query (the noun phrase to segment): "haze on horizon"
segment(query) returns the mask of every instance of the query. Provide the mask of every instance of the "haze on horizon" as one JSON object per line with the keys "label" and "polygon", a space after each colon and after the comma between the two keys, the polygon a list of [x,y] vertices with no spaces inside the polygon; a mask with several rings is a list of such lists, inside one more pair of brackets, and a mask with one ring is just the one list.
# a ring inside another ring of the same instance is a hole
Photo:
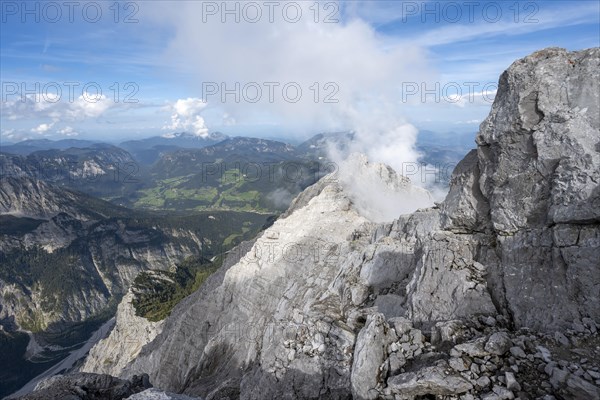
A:
{"label": "haze on horizon", "polygon": [[186,2],[175,8],[165,1],[147,2],[122,1],[102,4],[99,10],[88,1],[71,10],[58,1],[59,10],[39,4],[23,10],[19,2],[2,2],[1,46],[2,104],[0,140],[5,143],[38,138],[60,139],[65,137],[117,141],[186,131],[201,134],[218,131],[231,135],[305,139],[319,132],[350,130],[362,132],[371,140],[405,125],[438,132],[474,132],[490,108],[498,76],[513,60],[546,46],[562,46],[571,50],[597,46],[598,2],[586,1],[518,2],[518,6],[484,0],[473,7],[465,3],[377,1],[283,2],[271,10],[258,1],[255,8],[233,2],[230,9],[222,9],[219,2]]}

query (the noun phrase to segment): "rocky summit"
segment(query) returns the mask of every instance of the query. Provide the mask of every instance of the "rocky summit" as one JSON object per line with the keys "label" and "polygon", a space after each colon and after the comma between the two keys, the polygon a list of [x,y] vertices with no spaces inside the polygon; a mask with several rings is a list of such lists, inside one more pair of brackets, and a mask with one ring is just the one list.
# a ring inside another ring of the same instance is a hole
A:
{"label": "rocky summit", "polygon": [[[146,373],[155,388],[200,399],[438,399],[442,400],[567,399],[600,399],[600,113],[600,48],[574,52],[551,47],[517,61],[502,74],[494,104],[477,137],[477,149],[470,152],[455,169],[446,201],[381,224],[369,218],[368,206],[337,173],[324,178],[298,196],[289,210],[257,239],[232,251],[220,270],[175,308],[159,329],[149,334],[141,323],[121,324],[90,356],[86,363],[87,372],[104,372],[106,363],[120,380],[137,380]],[[410,196],[404,180],[381,167],[358,158],[354,162],[366,175]],[[111,362],[129,328],[136,337],[140,353],[122,352],[132,359],[127,365]],[[177,398],[154,389],[133,395],[132,399]]]}

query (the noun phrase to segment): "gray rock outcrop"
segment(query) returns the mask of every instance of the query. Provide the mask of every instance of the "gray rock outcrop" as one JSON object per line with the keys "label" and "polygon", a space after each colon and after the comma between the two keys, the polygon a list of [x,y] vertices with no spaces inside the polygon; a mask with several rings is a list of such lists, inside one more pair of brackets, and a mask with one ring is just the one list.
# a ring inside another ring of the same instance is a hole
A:
{"label": "gray rock outcrop", "polygon": [[133,377],[129,380],[118,379],[108,375],[96,374],[77,373],[68,375],[58,375],[41,382],[33,393],[20,397],[19,400],[54,400],[58,399],[65,400],[120,400],[128,398],[132,395],[143,391],[151,387],[147,375]]}
{"label": "gray rock outcrop", "polygon": [[442,205],[401,216],[391,223],[373,223],[348,186],[334,175],[325,178],[299,196],[287,213],[264,232],[238,262],[226,264],[195,293],[174,308],[161,333],[118,375],[125,377],[146,372],[160,389],[211,399],[230,398],[253,399],[414,399],[424,396],[440,399],[562,398],[597,399],[600,382],[597,325],[600,320],[600,98],[600,48],[573,52],[547,48],[515,62],[501,77],[496,100],[477,137],[478,148],[467,155],[454,172],[450,192]]}
{"label": "gray rock outcrop", "polygon": [[102,340],[94,346],[85,360],[84,364],[80,369],[81,372],[93,372],[99,374],[118,375],[126,365],[136,357],[144,346],[153,340],[162,330],[163,321],[152,322],[142,317],[136,316],[135,309],[131,302],[134,296],[131,290],[122,298],[117,310],[117,317],[115,326],[108,337]]}
{"label": "gray rock outcrop", "polygon": [[490,212],[486,222],[493,229],[489,237],[496,242],[481,260],[493,273],[492,297],[518,326],[545,329],[561,326],[575,318],[591,317],[596,320],[600,319],[600,284],[598,269],[600,257],[600,239],[598,226],[600,219],[600,154],[599,114],[600,104],[598,48],[570,53],[560,49],[546,49],[515,62],[500,78],[498,94],[489,116],[482,124],[477,139],[478,147],[479,187],[489,206]]}
{"label": "gray rock outcrop", "polygon": [[127,398],[127,400],[202,400],[198,398],[193,398],[188,396],[169,393],[163,392],[153,388],[152,389],[148,389],[144,391],[133,395]]}

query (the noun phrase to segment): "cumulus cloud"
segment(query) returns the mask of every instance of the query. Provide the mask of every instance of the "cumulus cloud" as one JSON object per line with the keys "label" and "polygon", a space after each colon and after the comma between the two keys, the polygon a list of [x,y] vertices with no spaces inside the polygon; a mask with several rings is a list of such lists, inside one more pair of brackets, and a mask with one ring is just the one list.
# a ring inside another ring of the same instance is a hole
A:
{"label": "cumulus cloud", "polygon": [[[80,96],[70,99],[68,95],[60,96],[55,93],[44,93],[21,95],[14,95],[3,101],[0,114],[2,120],[13,121],[28,121],[32,124],[38,124],[31,129],[20,128],[9,136],[3,132],[3,137],[13,140],[23,140],[31,137],[26,133],[31,133],[48,137],[54,135],[71,137],[80,135],[73,127],[71,123],[84,124],[99,120],[118,105],[112,99],[104,95],[83,92]],[[14,122],[21,125],[24,123]]]}
{"label": "cumulus cloud", "polygon": [[[349,119],[357,109],[362,114],[376,111],[384,104],[392,105],[395,114],[400,114],[398,92],[403,81],[423,80],[429,73],[426,54],[421,48],[407,44],[396,46],[379,34],[367,23],[359,19],[337,23],[315,23],[308,2],[293,2],[302,7],[303,18],[294,24],[281,19],[281,9],[277,9],[274,21],[270,23],[266,13],[258,23],[236,22],[231,19],[223,24],[219,15],[207,18],[206,22],[198,23],[203,14],[203,2],[186,2],[176,9],[163,2],[153,2],[144,6],[144,10],[174,31],[173,38],[164,55],[164,60],[180,70],[187,81],[191,76],[190,87],[201,93],[211,106],[221,106],[238,124],[251,123],[258,119],[273,121],[285,126],[288,133],[295,127],[304,134],[309,130],[338,130],[354,128],[354,121]],[[209,96],[201,91],[210,83],[217,83],[218,93]],[[297,101],[289,101],[298,86],[302,92]],[[259,99],[253,104],[257,86],[261,92]],[[224,95],[224,90],[234,90],[239,95]],[[268,83],[274,83],[271,99]],[[285,93],[285,84],[292,84]]]}
{"label": "cumulus cloud", "polygon": [[79,133],[74,130],[75,129],[70,126],[66,126],[66,127],[57,131],[57,133],[63,136],[71,137],[80,135],[79,134]]}
{"label": "cumulus cloud", "polygon": [[[185,99],[179,99],[174,103],[168,106],[168,109],[172,112],[170,124],[165,125],[162,129],[173,131],[181,130],[190,132],[200,137],[206,137],[208,134],[208,129],[204,119],[200,114],[205,108],[207,106],[206,102],[199,98],[189,98]],[[171,132],[164,135],[166,137],[170,137],[173,133]]]}
{"label": "cumulus cloud", "polygon": [[31,132],[39,134],[44,134],[48,132],[54,125],[54,123],[42,123],[36,127],[31,129]]}
{"label": "cumulus cloud", "polygon": [[13,99],[2,102],[2,117],[11,120],[42,118],[51,118],[54,122],[65,121],[83,121],[90,118],[97,118],[105,114],[110,109],[116,105],[111,99],[104,95],[97,95],[88,93],[84,93],[71,101],[67,98],[62,98],[53,93],[46,93],[44,94],[30,94],[23,97],[19,96]]}
{"label": "cumulus cloud", "polygon": [[[302,8],[301,13],[304,17],[293,23],[281,18],[281,10],[286,2],[281,2],[271,21],[264,12],[260,21],[252,23],[242,20],[236,24],[231,16],[225,24],[219,14],[198,22],[203,16],[203,2],[183,2],[176,8],[164,2],[149,2],[145,4],[146,17],[165,25],[174,32],[163,60],[179,69],[186,80],[212,106],[219,107],[239,125],[269,121],[282,126],[289,135],[304,135],[308,132],[352,130],[356,136],[350,150],[367,154],[371,162],[386,162],[401,172],[403,163],[417,162],[419,154],[415,149],[417,130],[403,117],[401,95],[402,82],[432,81],[435,73],[429,66],[427,51],[407,42],[399,43],[379,33],[368,23],[358,18],[332,23],[314,22],[311,2],[292,2]],[[168,129],[179,128],[191,119],[175,112]],[[347,154],[332,150],[332,156],[342,161]],[[372,192],[360,191],[364,195],[372,196]]]}
{"label": "cumulus cloud", "polygon": [[207,105],[204,101],[198,98],[188,98],[186,99],[179,99],[173,104],[173,108],[177,115],[188,118],[194,116],[201,112]]}
{"label": "cumulus cloud", "polygon": [[66,113],[69,118],[73,120],[88,118],[96,118],[104,114],[108,110],[116,104],[105,95],[97,95],[88,93],[84,93],[75,100],[68,108]]}

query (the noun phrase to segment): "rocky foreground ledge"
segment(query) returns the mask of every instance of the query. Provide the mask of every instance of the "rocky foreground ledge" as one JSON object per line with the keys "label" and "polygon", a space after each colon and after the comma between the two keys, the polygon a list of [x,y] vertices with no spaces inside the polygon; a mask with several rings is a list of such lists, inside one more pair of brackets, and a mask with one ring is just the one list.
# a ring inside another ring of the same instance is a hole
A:
{"label": "rocky foreground ledge", "polygon": [[[323,179],[300,195],[287,213],[248,247],[231,259],[197,291],[177,306],[162,327],[162,332],[120,371],[111,371],[124,379],[147,373],[151,382],[160,389],[201,399],[379,399],[498,400],[502,399],[585,400],[600,399],[600,105],[600,48],[571,52],[554,48],[542,50],[514,63],[501,77],[496,100],[476,139],[478,146],[454,170],[449,195],[441,205],[406,215],[389,224],[374,224],[354,205],[352,196],[338,179]],[[311,250],[305,258],[261,251],[291,244]],[[152,398],[164,394],[153,391],[133,398]],[[383,182],[394,178],[392,172],[380,175]],[[364,162],[363,168],[387,171]],[[103,365],[100,358],[87,365]]]}

